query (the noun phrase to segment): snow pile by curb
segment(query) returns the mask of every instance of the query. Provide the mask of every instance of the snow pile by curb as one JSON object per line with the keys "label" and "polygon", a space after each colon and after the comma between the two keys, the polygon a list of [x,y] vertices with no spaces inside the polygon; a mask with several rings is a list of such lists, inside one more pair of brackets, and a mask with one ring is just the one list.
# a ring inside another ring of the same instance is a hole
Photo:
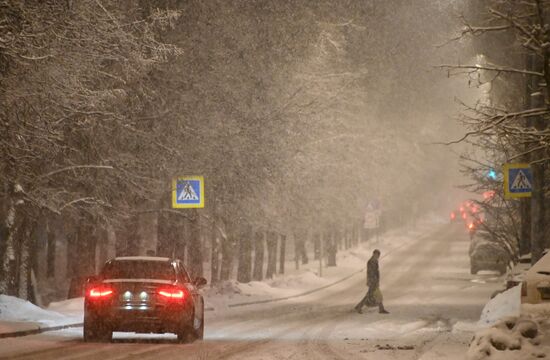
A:
{"label": "snow pile by curb", "polygon": [[537,319],[529,317],[512,317],[504,320],[492,327],[480,331],[474,336],[467,354],[467,360],[525,360],[546,358],[550,351],[550,324],[547,320]]}
{"label": "snow pile by curb", "polygon": [[521,286],[516,286],[499,294],[488,302],[483,309],[481,317],[478,323],[478,327],[485,327],[494,325],[502,319],[509,317],[516,317],[520,315],[521,307]]}
{"label": "snow pile by curb", "polygon": [[467,355],[467,360],[525,360],[547,358],[550,353],[550,325],[548,308],[543,305],[521,305],[521,286],[517,286],[497,295],[487,303],[483,310],[478,326],[483,329],[476,333],[470,345]]}
{"label": "snow pile by curb", "polygon": [[75,298],[57,302],[51,302],[47,308],[48,311],[54,311],[62,314],[66,316],[70,316],[78,319],[83,322],[84,301],[84,297],[78,297],[80,298]]}
{"label": "snow pile by curb", "polygon": [[12,296],[0,295],[0,321],[37,322],[35,323],[54,324],[60,321],[66,320],[66,316],[60,313],[53,311],[45,310],[27,301]]}
{"label": "snow pile by curb", "polygon": [[[57,329],[69,326],[73,326],[82,322],[82,300],[76,299],[54,304],[53,308],[47,309],[43,309],[27,301],[15,297],[4,295],[0,295],[0,337],[18,336],[37,333],[53,329]],[[66,306],[70,303],[71,307]]]}

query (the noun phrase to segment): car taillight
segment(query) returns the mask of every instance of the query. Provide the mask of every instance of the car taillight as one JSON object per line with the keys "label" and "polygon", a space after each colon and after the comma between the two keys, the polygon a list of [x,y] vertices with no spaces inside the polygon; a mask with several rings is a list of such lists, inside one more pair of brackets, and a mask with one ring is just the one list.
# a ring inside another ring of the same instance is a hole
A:
{"label": "car taillight", "polygon": [[169,299],[178,300],[182,300],[186,297],[186,293],[183,289],[173,288],[162,288],[157,291],[157,292],[161,297]]}
{"label": "car taillight", "polygon": [[111,288],[105,287],[94,287],[89,290],[88,295],[89,298],[93,298],[96,299],[101,298],[105,298],[109,297],[113,294],[113,290]]}
{"label": "car taillight", "polygon": [[527,282],[525,281],[523,281],[521,287],[521,295],[522,297],[526,297],[527,295]]}

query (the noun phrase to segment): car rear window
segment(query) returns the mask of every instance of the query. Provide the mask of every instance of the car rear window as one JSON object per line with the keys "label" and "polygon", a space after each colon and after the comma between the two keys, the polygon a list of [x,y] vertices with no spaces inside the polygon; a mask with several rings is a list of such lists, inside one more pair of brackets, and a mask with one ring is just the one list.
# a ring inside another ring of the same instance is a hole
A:
{"label": "car rear window", "polygon": [[175,270],[171,263],[160,261],[147,261],[125,260],[120,260],[118,261],[114,261],[107,263],[101,273],[102,277],[105,279],[150,279],[171,280],[175,280],[176,276]]}

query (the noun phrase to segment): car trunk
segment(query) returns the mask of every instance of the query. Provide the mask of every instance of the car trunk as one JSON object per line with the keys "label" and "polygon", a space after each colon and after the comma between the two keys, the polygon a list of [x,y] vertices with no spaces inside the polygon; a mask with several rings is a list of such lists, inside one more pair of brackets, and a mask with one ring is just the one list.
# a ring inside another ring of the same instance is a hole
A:
{"label": "car trunk", "polygon": [[154,310],[165,306],[165,302],[159,299],[158,291],[163,288],[173,285],[173,282],[168,280],[131,279],[111,279],[107,280],[104,280],[103,283],[112,287],[115,293],[114,305],[120,309],[141,311]]}

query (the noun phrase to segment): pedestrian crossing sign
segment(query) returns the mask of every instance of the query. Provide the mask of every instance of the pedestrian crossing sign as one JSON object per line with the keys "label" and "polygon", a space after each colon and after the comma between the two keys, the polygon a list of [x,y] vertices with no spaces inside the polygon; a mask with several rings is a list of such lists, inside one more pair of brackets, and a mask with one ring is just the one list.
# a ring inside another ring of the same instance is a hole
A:
{"label": "pedestrian crossing sign", "polygon": [[531,197],[533,180],[531,169],[529,164],[514,164],[504,164],[504,194],[507,199]]}
{"label": "pedestrian crossing sign", "polygon": [[172,190],[172,208],[204,208],[204,178],[201,176],[183,176],[181,177],[177,177],[173,179]]}

